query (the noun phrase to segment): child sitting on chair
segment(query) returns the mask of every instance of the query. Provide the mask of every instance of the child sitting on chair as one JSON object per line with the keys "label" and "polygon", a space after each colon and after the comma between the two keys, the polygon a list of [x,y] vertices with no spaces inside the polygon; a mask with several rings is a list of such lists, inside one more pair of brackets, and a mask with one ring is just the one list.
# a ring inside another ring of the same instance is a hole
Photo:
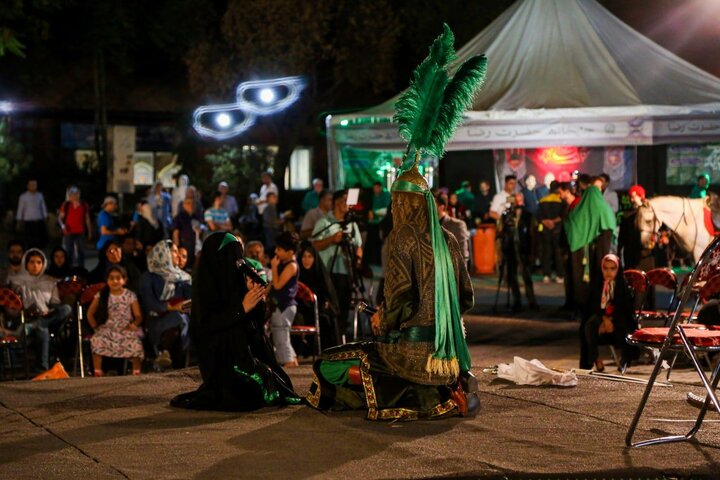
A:
{"label": "child sitting on chair", "polygon": [[96,377],[103,376],[102,363],[102,357],[121,358],[130,358],[132,362],[133,375],[139,375],[144,353],[139,331],[142,320],[141,309],[136,295],[125,287],[127,279],[127,274],[124,268],[118,265],[113,265],[108,268],[106,275],[106,287],[95,296],[88,310],[88,322],[95,332],[91,340],[91,345],[93,357],[94,373]]}
{"label": "child sitting on chair", "polygon": [[583,332],[587,348],[588,362],[593,363],[596,371],[600,372],[604,371],[604,362],[599,358],[598,347],[602,344],[611,345],[622,350],[622,358],[618,370],[623,371],[629,362],[628,349],[625,342],[625,336],[635,330],[636,324],[634,319],[631,299],[620,266],[618,257],[613,254],[608,254],[603,257],[601,264],[603,279],[602,288],[594,288],[589,306],[590,310]]}

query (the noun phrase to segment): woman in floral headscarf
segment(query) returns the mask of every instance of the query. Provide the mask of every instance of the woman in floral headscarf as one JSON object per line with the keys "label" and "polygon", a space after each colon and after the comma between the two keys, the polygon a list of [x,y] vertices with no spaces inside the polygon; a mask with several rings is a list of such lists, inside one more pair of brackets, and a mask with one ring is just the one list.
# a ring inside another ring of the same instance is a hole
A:
{"label": "woman in floral headscarf", "polygon": [[188,309],[184,301],[191,298],[191,278],[189,274],[178,267],[178,247],[166,240],[155,245],[148,256],[148,271],[140,277],[140,296],[150,341],[159,353],[154,362],[163,369],[173,365],[177,367],[182,366],[183,354],[188,344],[188,326],[189,322]]}
{"label": "woman in floral headscarf", "polygon": [[592,290],[587,315],[588,319],[581,328],[581,338],[584,340],[581,345],[581,368],[590,368],[594,366],[596,371],[604,371],[604,362],[599,358],[598,349],[599,345],[604,344],[612,345],[622,351],[622,359],[618,369],[622,371],[629,363],[629,351],[625,341],[626,335],[638,328],[634,318],[631,298],[623,274],[619,259],[615,254],[608,254],[603,257],[601,264],[602,276],[602,284],[596,284]]}

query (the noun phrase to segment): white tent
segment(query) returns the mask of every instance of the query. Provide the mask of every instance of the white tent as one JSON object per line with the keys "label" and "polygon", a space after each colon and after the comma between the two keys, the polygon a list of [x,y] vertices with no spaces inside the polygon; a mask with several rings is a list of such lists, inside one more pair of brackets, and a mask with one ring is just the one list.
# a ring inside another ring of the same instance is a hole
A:
{"label": "white tent", "polygon": [[[645,145],[690,142],[720,141],[720,80],[654,43],[622,22],[594,0],[519,0],[459,51],[456,65],[473,55],[484,53],[488,56],[488,71],[485,85],[447,148],[451,151],[568,145],[578,146]],[[394,99],[361,112],[326,117],[330,181],[338,188],[344,181],[340,156],[343,147],[374,150],[402,150],[405,145],[392,121]]]}

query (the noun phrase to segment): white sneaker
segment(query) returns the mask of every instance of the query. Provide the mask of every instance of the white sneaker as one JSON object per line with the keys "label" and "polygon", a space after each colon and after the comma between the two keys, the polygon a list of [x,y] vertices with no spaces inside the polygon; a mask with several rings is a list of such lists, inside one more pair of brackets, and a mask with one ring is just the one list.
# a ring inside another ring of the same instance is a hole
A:
{"label": "white sneaker", "polygon": [[559,284],[563,284],[564,282],[564,278],[562,277],[557,277],[555,281]]}
{"label": "white sneaker", "polygon": [[167,350],[163,350],[156,358],[155,360],[155,364],[162,368],[167,368],[171,366],[172,364],[172,360],[170,355],[168,351]]}
{"label": "white sneaker", "polygon": [[548,276],[544,276],[543,281],[543,283],[547,284],[550,283],[550,277]]}

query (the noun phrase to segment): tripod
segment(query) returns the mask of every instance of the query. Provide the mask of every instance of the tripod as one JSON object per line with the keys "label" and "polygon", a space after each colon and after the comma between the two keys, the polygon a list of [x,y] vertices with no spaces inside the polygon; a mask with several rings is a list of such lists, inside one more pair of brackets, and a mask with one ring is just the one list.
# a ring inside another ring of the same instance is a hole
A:
{"label": "tripod", "polygon": [[[346,271],[349,278],[350,292],[349,305],[353,311],[353,340],[357,340],[359,327],[359,306],[362,304],[372,304],[370,299],[371,295],[366,296],[366,290],[363,277],[358,268],[357,256],[353,247],[351,234],[347,233],[343,231],[343,237],[341,242],[335,246],[335,250],[330,265],[330,272],[333,273],[334,267],[339,257],[344,262]],[[351,225],[356,222],[350,220],[346,225]],[[343,342],[345,339],[345,334],[343,333]]]}

